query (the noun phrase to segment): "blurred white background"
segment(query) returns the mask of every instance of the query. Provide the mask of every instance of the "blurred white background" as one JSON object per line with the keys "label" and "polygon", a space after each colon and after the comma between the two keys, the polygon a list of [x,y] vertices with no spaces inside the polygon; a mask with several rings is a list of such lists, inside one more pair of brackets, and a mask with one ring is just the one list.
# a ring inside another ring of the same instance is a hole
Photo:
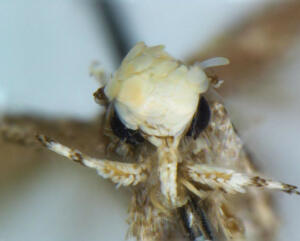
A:
{"label": "blurred white background", "polygon": [[[118,55],[107,24],[97,1],[69,0],[60,1],[32,0],[23,1],[11,0],[1,0],[0,5],[0,110],[4,113],[33,113],[53,118],[59,116],[89,119],[95,116],[101,109],[94,102],[92,94],[97,88],[97,83],[89,77],[88,69],[92,61],[99,60],[108,71],[113,71],[118,65]],[[80,167],[70,162],[58,162],[52,161],[49,165],[28,177],[21,183],[0,190],[0,241],[35,240],[43,241],[124,240],[127,228],[126,219],[129,194],[124,189],[116,190],[112,184],[102,180],[92,171]],[[299,164],[300,157],[299,126],[300,121],[299,94],[300,49],[296,43],[284,56],[280,65],[267,71],[271,82],[254,91],[235,93],[226,100],[239,127],[246,121],[251,126],[241,130],[249,149],[253,152],[268,176],[290,183],[300,185]],[[147,45],[164,44],[168,52],[180,59],[186,59],[220,34],[265,7],[269,1],[246,1],[196,0],[190,1],[176,0],[160,1],[114,0],[114,10],[117,15],[117,24],[124,33],[129,47],[138,41],[145,41]],[[283,223],[279,240],[300,240],[299,225],[299,198],[280,193],[276,195]],[[262,119],[257,123],[251,119]]]}

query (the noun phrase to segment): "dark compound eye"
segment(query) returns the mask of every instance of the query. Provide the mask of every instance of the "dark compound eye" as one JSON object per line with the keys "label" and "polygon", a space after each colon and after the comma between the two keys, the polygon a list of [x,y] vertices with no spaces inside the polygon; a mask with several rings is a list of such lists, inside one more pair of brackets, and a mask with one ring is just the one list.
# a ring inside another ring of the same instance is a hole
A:
{"label": "dark compound eye", "polygon": [[201,97],[198,104],[197,111],[193,119],[190,127],[186,135],[191,137],[194,139],[196,139],[199,135],[208,125],[210,119],[211,111],[210,113],[210,108],[208,103],[204,97]]}
{"label": "dark compound eye", "polygon": [[137,145],[143,142],[144,140],[144,139],[140,133],[136,130],[133,130],[129,129],[123,124],[118,116],[119,115],[115,112],[111,119],[110,123],[113,133],[123,141],[129,144],[133,145]]}

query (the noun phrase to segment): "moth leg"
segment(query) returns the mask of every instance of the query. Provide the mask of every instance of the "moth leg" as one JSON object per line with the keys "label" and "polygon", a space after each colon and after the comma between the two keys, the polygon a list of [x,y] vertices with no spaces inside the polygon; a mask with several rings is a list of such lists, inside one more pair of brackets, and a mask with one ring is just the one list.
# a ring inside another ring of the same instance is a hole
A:
{"label": "moth leg", "polygon": [[187,180],[183,178],[180,179],[182,180],[180,180],[184,187],[191,192],[197,196],[201,199],[205,199],[210,193],[210,191],[206,191],[199,189],[192,184],[192,183]]}
{"label": "moth leg", "polygon": [[93,158],[86,155],[75,149],[72,149],[57,142],[43,135],[38,135],[37,137],[40,142],[50,150],[55,152],[60,155],[64,156],[87,167],[91,168],[96,169],[97,173],[104,178],[109,179],[113,182],[120,186],[136,185],[141,182],[145,181],[147,175],[146,172],[146,166],[142,164],[136,164],[116,162],[112,161]]}
{"label": "moth leg", "polygon": [[217,224],[221,229],[223,234],[226,238],[226,240],[233,240],[246,241],[245,233],[245,229],[243,223],[240,219],[235,216],[234,211],[229,208],[228,201],[224,200],[221,196],[220,199],[217,198],[218,201],[214,200],[215,206],[216,207],[214,211],[213,217],[217,219],[218,220],[218,224]]}
{"label": "moth leg", "polygon": [[234,171],[229,169],[213,167],[211,166],[199,164],[187,164],[187,172],[191,179],[196,182],[206,185],[213,189],[218,189],[228,193],[245,193],[245,187],[250,187],[250,186],[266,188],[267,189],[273,189],[283,191],[289,193],[294,193],[300,195],[300,192],[298,191],[296,186],[294,186],[276,181],[268,180],[258,176],[252,176]]}

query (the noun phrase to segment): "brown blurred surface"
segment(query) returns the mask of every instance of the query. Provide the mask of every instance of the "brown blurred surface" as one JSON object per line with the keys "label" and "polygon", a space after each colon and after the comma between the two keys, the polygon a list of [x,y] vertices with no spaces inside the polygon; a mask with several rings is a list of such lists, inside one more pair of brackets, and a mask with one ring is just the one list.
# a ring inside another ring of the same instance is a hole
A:
{"label": "brown blurred surface", "polygon": [[36,139],[35,134],[44,134],[74,148],[79,148],[84,152],[97,157],[103,155],[103,141],[101,141],[100,120],[96,120],[87,122],[72,120],[49,120],[37,117],[21,116],[6,116],[0,125],[0,151],[1,155],[0,160],[0,186],[12,181],[16,181],[28,173],[34,168],[36,168],[46,162],[51,157],[57,155],[45,149]]}
{"label": "brown blurred surface", "polygon": [[248,86],[248,84],[256,84],[256,76],[263,72],[269,66],[274,63],[278,62],[294,43],[300,32],[300,1],[277,1],[261,11],[261,12],[254,15],[244,22],[235,26],[230,30],[225,32],[208,46],[200,49],[196,54],[189,59],[189,64],[216,56],[220,56],[228,58],[231,61],[229,66],[215,68],[211,73],[216,75],[226,81],[220,89],[221,95],[228,95]]}

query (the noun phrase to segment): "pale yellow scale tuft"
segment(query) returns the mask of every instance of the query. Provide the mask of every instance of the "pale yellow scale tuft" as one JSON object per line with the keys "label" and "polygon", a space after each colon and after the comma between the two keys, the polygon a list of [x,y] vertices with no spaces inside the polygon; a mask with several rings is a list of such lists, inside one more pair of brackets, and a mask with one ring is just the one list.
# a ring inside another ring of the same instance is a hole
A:
{"label": "pale yellow scale tuft", "polygon": [[120,67],[114,74],[105,87],[105,93],[110,101],[114,101],[116,109],[123,123],[130,129],[139,129],[149,135],[162,136],[175,136],[182,132],[191,120],[196,110],[200,95],[206,91],[210,82],[203,70],[198,66],[187,66],[172,57],[164,50],[164,46],[147,47],[143,42],[140,42],[130,51],[123,61]]}

